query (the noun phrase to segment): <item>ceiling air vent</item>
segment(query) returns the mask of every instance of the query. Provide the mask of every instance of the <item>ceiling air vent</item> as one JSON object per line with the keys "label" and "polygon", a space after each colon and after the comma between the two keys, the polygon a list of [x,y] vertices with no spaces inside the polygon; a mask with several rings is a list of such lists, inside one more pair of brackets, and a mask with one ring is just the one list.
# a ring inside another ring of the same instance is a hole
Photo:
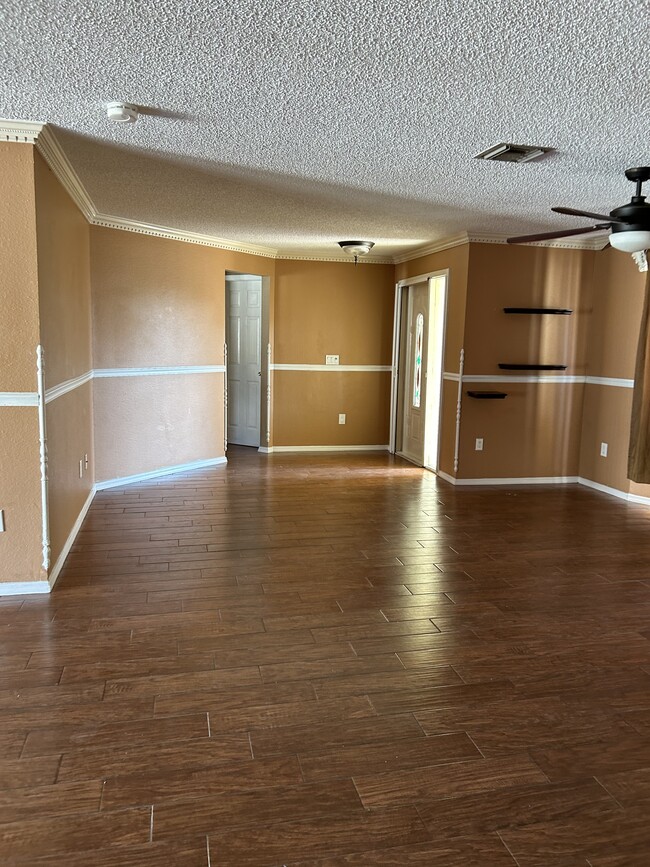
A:
{"label": "ceiling air vent", "polygon": [[538,158],[553,149],[536,146],[509,144],[511,143],[500,143],[476,155],[474,158],[493,161],[515,162],[520,163],[530,161]]}

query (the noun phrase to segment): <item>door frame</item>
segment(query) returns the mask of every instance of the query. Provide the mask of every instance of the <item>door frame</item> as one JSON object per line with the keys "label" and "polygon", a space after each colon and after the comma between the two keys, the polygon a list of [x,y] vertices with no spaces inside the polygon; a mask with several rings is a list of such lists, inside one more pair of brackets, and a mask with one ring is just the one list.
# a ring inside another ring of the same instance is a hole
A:
{"label": "door frame", "polygon": [[228,284],[231,279],[259,279],[261,283],[260,308],[260,375],[259,441],[258,452],[268,452],[271,435],[271,418],[272,414],[271,395],[271,372],[270,368],[271,348],[270,321],[269,317],[270,303],[270,279],[269,275],[255,274],[248,272],[239,272],[232,269],[226,269],[224,275],[224,360],[225,364],[224,381],[224,453],[228,448],[228,356],[227,343],[229,302],[228,301]]}
{"label": "door frame", "polygon": [[[431,327],[431,312],[435,310],[434,297],[434,284],[431,278],[444,277],[442,308],[441,312],[442,320],[441,326],[442,338],[439,354],[441,360],[439,404],[438,408],[439,428],[442,417],[442,408],[444,369],[444,362],[450,270],[448,268],[415,276],[397,281],[395,289],[392,368],[391,377],[389,448],[390,453],[396,454],[396,449],[398,425],[403,424],[403,414],[398,413],[398,399],[400,387],[400,374],[399,363],[402,346],[402,323],[405,313],[403,309],[403,290],[407,287],[428,281],[429,295],[429,321],[427,351],[427,381],[433,369],[434,354],[431,350],[435,329]],[[425,445],[424,466],[432,470],[427,444],[427,425],[430,406],[429,398],[427,397],[425,416]],[[435,461],[436,469],[439,465],[440,439],[439,435]]]}

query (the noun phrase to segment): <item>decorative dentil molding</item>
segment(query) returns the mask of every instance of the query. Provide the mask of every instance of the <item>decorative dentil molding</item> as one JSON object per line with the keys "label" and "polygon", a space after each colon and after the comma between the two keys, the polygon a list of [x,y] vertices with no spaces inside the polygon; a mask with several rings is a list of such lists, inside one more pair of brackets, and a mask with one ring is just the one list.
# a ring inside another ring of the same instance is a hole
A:
{"label": "decorative dentil molding", "polygon": [[[338,255],[326,256],[322,250],[305,251],[283,250],[266,246],[220,238],[215,236],[100,213],[60,144],[51,125],[46,122],[0,119],[0,141],[34,145],[82,212],[90,224],[157,237],[274,259],[331,262],[350,262],[349,258]],[[471,234],[463,232],[398,254],[392,257],[370,256],[364,257],[359,264],[399,264],[469,243],[505,244],[508,236],[504,234]],[[565,239],[531,243],[524,246],[533,246],[585,250],[600,250],[607,244],[607,237],[599,236],[585,240],[581,238]]]}

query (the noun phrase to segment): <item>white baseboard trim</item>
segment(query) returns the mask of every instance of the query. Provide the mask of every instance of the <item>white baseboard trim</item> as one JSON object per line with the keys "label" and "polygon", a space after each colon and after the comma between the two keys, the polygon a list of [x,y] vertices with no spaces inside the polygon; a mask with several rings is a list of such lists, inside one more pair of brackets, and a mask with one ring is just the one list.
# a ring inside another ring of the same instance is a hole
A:
{"label": "white baseboard trim", "polygon": [[93,486],[71,530],[63,548],[49,574],[49,589],[53,588],[55,583],[58,578],[65,561],[91,505],[97,489]]}
{"label": "white baseboard trim", "polygon": [[268,453],[275,452],[339,452],[362,451],[389,451],[389,445],[343,445],[341,446],[274,446],[268,449]]}
{"label": "white baseboard trim", "polygon": [[638,504],[646,505],[650,505],[650,497],[646,497],[628,492],[598,483],[592,480],[580,477],[579,483],[590,488],[626,501]]}
{"label": "white baseboard trim", "polygon": [[258,452],[264,454],[268,454],[273,452],[273,447],[261,447],[261,445],[258,449]]}
{"label": "white baseboard trim", "polygon": [[0,596],[48,594],[54,586],[64,564],[66,558],[74,542],[93,500],[96,490],[93,485],[71,530],[60,554],[50,572],[47,580],[0,584]]}
{"label": "white baseboard trim", "polygon": [[48,581],[42,580],[40,581],[14,582],[0,583],[0,597],[9,596],[18,596],[40,594],[46,594],[50,593],[50,586]]}
{"label": "white baseboard trim", "polygon": [[453,485],[460,486],[513,486],[543,484],[543,485],[560,484],[577,484],[579,480],[578,476],[556,477],[526,477],[504,478],[500,477],[496,478],[475,478],[471,479],[463,478],[455,478],[445,473],[438,471],[439,476]]}
{"label": "white baseboard trim", "polygon": [[171,474],[220,465],[227,463],[227,457],[219,457],[205,460],[200,460],[179,465],[171,466],[139,474],[97,482],[94,488],[98,491],[148,480]]}

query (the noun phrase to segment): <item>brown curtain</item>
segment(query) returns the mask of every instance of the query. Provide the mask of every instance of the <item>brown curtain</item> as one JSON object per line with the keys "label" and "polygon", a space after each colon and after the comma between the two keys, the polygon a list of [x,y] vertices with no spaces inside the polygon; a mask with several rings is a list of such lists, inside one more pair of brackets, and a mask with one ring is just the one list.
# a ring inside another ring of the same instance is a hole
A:
{"label": "brown curtain", "polygon": [[635,373],[628,462],[628,478],[634,482],[649,484],[650,480],[650,290],[650,270],[646,279],[644,307],[641,321]]}

